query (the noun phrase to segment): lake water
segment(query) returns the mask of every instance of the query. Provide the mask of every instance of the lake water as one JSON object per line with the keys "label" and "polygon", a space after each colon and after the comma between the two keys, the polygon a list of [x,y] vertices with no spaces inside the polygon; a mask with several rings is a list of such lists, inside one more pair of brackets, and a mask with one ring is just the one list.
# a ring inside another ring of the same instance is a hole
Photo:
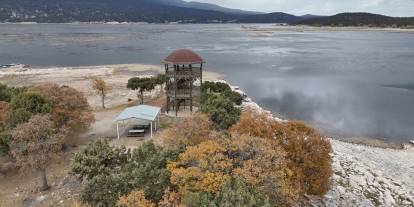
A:
{"label": "lake water", "polygon": [[240,25],[76,25],[69,24],[15,25],[0,24],[0,63],[22,63],[34,66],[78,66],[129,63],[161,64],[161,60],[172,51],[178,48],[190,48],[196,51],[207,60],[206,69],[224,74],[231,83],[239,86],[259,104],[275,113],[291,119],[304,120],[332,135],[373,137],[397,140],[406,140],[414,137],[414,33],[368,32],[277,32],[271,35],[256,35],[242,29]]}

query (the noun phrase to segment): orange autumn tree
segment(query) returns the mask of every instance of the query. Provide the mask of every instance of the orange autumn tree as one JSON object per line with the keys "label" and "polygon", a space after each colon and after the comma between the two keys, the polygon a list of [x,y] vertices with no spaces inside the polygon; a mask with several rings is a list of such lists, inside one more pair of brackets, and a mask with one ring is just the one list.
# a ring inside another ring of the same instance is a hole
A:
{"label": "orange autumn tree", "polygon": [[215,141],[207,141],[195,146],[188,147],[186,151],[180,155],[178,161],[170,163],[168,167],[171,173],[171,182],[179,187],[178,192],[182,194],[189,192],[205,192],[213,194],[217,194],[221,187],[234,176],[243,178],[247,182],[266,195],[275,203],[279,205],[289,205],[298,198],[297,192],[292,189],[287,169],[287,163],[285,151],[281,148],[272,144],[271,140],[244,135],[239,137],[223,137]]}
{"label": "orange autumn tree", "polygon": [[296,173],[298,182],[306,193],[314,195],[322,196],[331,189],[332,165],[331,166],[332,160],[330,154],[332,151],[331,145],[328,139],[327,139],[314,129],[301,122],[289,122],[285,124],[285,131],[280,132],[281,144],[286,151],[288,156],[291,161],[289,164],[290,168]]}
{"label": "orange autumn tree", "polygon": [[110,86],[101,78],[95,77],[97,78],[92,79],[91,84],[92,84],[92,88],[101,98],[102,108],[105,109],[105,99],[108,93],[112,90],[111,86]]}
{"label": "orange autumn tree", "polygon": [[66,86],[60,86],[51,82],[46,84],[38,85],[31,88],[31,90],[41,94],[49,103],[52,107],[51,115],[54,122],[59,126],[64,126],[68,128],[70,133],[75,133],[87,129],[91,124],[94,120],[94,117],[92,111],[84,94],[76,89]]}
{"label": "orange autumn tree", "polygon": [[233,159],[234,167],[232,174],[240,177],[260,191],[269,197],[272,203],[282,206],[289,205],[298,199],[298,193],[292,187],[290,181],[290,177],[291,172],[286,168],[287,164],[286,153],[281,147],[273,144],[271,140],[261,138],[253,137],[246,135],[241,135],[222,140],[222,144],[227,150],[227,154]]}
{"label": "orange autumn tree", "polygon": [[278,122],[266,114],[259,112],[247,111],[242,114],[239,122],[230,129],[232,136],[244,134],[263,138],[271,140],[272,144],[283,148],[286,153],[288,162],[288,166],[292,174],[290,183],[293,189],[297,189],[299,195],[310,194],[322,196],[331,188],[331,179],[332,173],[331,158],[330,154],[332,149],[329,140],[313,129],[301,122]]}
{"label": "orange autumn tree", "polygon": [[165,191],[161,201],[159,202],[158,203],[158,207],[180,207],[183,205],[180,205],[181,201],[181,197],[179,193],[173,191],[169,188],[168,187]]}
{"label": "orange autumn tree", "polygon": [[221,187],[230,177],[229,173],[232,171],[233,164],[231,159],[229,159],[225,153],[226,149],[221,146],[216,142],[212,141],[207,141],[197,145],[188,147],[186,151],[180,155],[178,161],[169,163],[167,168],[171,173],[171,182],[179,187],[181,192],[189,191],[195,192],[202,191],[211,193],[215,193],[219,191]]}
{"label": "orange autumn tree", "polygon": [[205,141],[212,139],[214,139],[213,127],[212,123],[206,115],[199,113],[197,113],[192,116],[183,119],[170,128],[164,130],[160,137],[161,137],[162,143],[167,147],[173,148],[183,144],[187,146],[193,146]]}
{"label": "orange autumn tree", "polygon": [[135,190],[125,196],[121,196],[118,201],[117,204],[118,207],[155,207],[156,205],[150,201],[146,199],[143,191],[141,190]]}
{"label": "orange autumn tree", "polygon": [[244,112],[243,112],[240,118],[239,122],[234,125],[229,129],[230,133],[234,136],[244,135],[248,135],[256,137],[272,139],[276,137],[275,131],[277,128],[281,128],[283,124],[272,119],[272,117],[268,113],[257,111],[249,110]]}

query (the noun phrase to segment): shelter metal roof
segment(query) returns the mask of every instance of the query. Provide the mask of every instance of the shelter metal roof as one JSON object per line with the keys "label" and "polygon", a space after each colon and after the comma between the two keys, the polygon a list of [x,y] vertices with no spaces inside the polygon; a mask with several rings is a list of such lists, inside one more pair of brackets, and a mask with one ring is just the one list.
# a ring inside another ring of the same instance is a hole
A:
{"label": "shelter metal roof", "polygon": [[138,105],[140,106],[136,106],[127,108],[116,117],[114,121],[121,121],[129,119],[139,119],[143,120],[154,121],[161,110],[161,108],[152,106],[144,105]]}

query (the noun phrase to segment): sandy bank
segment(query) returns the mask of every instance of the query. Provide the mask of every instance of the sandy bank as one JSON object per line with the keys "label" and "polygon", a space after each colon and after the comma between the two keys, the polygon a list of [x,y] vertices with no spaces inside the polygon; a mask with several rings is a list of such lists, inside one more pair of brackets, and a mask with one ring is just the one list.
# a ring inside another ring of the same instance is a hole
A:
{"label": "sandy bank", "polygon": [[[98,66],[76,67],[53,67],[19,68],[0,69],[0,82],[13,86],[27,86],[50,82],[62,85],[67,85],[77,89],[85,93],[91,106],[98,109],[100,106],[100,98],[93,92],[91,85],[91,79],[97,77],[104,79],[113,89],[108,95],[106,102],[107,107],[112,107],[124,104],[130,99],[137,99],[136,92],[130,90],[126,88],[127,81],[132,77],[139,76],[149,76],[164,72],[163,66],[159,65],[129,64],[123,64],[121,65],[106,65]],[[216,73],[205,71],[202,77],[206,80],[213,80],[217,79],[221,76]],[[147,96],[152,96],[157,94],[148,93]]]}

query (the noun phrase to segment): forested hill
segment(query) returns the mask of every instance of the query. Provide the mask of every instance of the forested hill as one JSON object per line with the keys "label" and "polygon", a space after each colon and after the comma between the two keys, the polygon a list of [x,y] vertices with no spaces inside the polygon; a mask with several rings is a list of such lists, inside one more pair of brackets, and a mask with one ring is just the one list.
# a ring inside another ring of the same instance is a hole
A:
{"label": "forested hill", "polygon": [[302,17],[280,12],[274,12],[276,13],[262,14],[252,15],[241,17],[240,19],[236,20],[241,23],[291,23],[300,21],[306,19],[305,17]]}
{"label": "forested hill", "polygon": [[414,26],[414,17],[391,17],[382,15],[367,13],[341,13],[333,16],[313,18],[296,22],[295,24],[299,24],[317,26],[364,26],[383,27],[396,26],[394,27]]}
{"label": "forested hill", "polygon": [[53,22],[57,23],[68,22],[109,22],[113,21],[122,22],[144,22],[155,23],[174,22],[197,23],[220,22],[230,22],[240,17],[238,14],[207,10],[181,7],[168,5],[159,0],[0,0],[0,22]]}

